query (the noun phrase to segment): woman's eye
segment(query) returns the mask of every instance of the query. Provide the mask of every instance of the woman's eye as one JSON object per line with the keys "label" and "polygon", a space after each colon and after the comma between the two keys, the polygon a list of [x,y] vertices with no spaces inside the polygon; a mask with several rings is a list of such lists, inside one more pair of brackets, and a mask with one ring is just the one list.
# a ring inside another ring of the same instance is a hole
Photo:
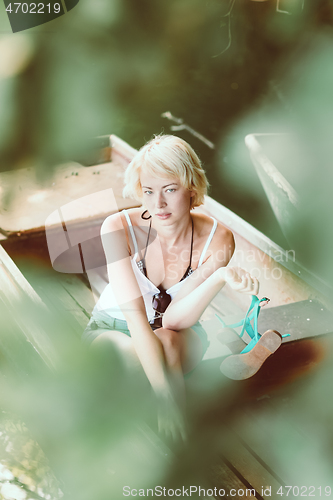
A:
{"label": "woman's eye", "polygon": [[148,194],[148,195],[152,194],[152,191],[148,190],[144,191],[144,194]]}
{"label": "woman's eye", "polygon": [[170,188],[166,191],[173,192],[177,190],[174,188]]}

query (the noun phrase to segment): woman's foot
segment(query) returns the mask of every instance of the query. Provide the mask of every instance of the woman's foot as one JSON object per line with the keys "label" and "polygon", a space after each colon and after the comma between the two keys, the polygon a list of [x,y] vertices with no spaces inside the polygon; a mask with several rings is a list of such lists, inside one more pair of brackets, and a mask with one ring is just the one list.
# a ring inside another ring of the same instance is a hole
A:
{"label": "woman's foot", "polygon": [[260,338],[253,348],[248,352],[242,354],[232,355],[223,360],[220,366],[220,369],[223,374],[229,378],[235,380],[244,380],[254,375],[260,368],[266,359],[278,349],[282,341],[282,337],[280,333],[274,330],[267,330]]}

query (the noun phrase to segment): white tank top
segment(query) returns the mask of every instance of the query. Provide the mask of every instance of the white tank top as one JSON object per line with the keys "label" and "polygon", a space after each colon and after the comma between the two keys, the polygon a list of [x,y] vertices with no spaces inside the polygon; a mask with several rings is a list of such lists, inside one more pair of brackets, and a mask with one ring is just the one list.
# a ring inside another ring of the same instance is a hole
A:
{"label": "white tank top", "polygon": [[[152,300],[154,295],[160,293],[160,291],[139,269],[137,262],[138,252],[139,254],[138,246],[134,231],[129,215],[126,210],[121,211],[125,216],[130,232],[134,247],[135,252],[131,259],[131,263],[133,271],[139,285],[145,305],[148,321],[152,321],[155,314],[152,305]],[[101,311],[117,319],[126,320],[115,298],[111,285],[109,283],[102,293],[92,313],[94,316],[94,312]],[[207,250],[211,242],[217,226],[217,221],[212,216],[213,225],[202,252],[199,260],[198,267],[202,264]],[[170,298],[173,299],[186,281],[189,276],[177,283],[165,291],[172,297]]]}

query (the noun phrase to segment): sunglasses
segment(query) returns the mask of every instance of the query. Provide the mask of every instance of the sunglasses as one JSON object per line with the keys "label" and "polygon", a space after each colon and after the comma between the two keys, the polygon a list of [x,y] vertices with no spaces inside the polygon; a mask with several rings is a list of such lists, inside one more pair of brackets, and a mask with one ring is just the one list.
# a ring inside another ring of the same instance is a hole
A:
{"label": "sunglasses", "polygon": [[162,327],[162,321],[163,315],[165,311],[169,305],[171,301],[171,296],[161,287],[159,287],[160,292],[154,295],[152,299],[152,306],[155,313],[154,321],[151,325],[154,329]]}

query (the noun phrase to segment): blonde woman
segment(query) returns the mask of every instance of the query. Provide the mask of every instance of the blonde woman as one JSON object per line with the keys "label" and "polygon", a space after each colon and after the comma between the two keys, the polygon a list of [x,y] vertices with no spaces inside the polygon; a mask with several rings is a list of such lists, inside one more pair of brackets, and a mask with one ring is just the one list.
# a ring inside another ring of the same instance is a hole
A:
{"label": "blonde woman", "polygon": [[257,295],[259,286],[257,279],[235,269],[226,267],[234,251],[234,241],[232,233],[213,218],[190,211],[203,203],[208,184],[205,174],[198,157],[189,144],[175,136],[165,135],[155,137],[140,150],[129,165],[126,172],[124,195],[140,200],[142,207],[120,212],[109,216],[102,225],[101,235],[108,266],[109,283],[95,307],[91,319],[83,336],[85,341],[94,345],[111,342],[122,352],[129,363],[140,363],[159,401],[158,428],[174,436],[185,435],[184,416],[184,375],[196,367],[209,345],[206,333],[199,322],[199,318],[212,299],[226,283],[239,292]]}

